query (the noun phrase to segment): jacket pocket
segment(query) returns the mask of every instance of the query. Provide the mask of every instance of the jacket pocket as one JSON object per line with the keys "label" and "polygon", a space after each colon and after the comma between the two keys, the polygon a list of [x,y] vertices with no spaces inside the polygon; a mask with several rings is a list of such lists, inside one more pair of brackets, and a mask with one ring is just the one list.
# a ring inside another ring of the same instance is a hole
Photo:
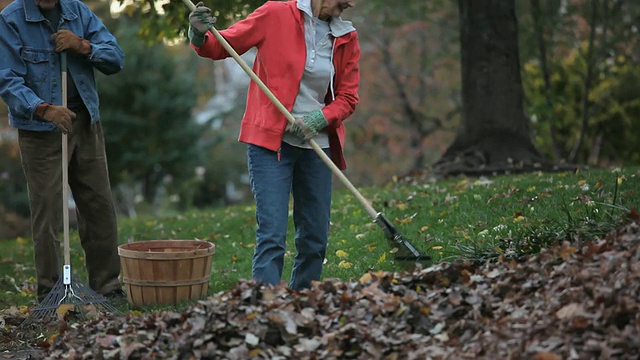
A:
{"label": "jacket pocket", "polygon": [[41,90],[45,88],[46,84],[50,84],[50,73],[49,75],[50,67],[50,51],[46,50],[41,50],[30,48],[24,48],[21,53],[21,57],[25,64],[27,70],[25,79],[28,87],[35,91],[40,96],[44,95]]}

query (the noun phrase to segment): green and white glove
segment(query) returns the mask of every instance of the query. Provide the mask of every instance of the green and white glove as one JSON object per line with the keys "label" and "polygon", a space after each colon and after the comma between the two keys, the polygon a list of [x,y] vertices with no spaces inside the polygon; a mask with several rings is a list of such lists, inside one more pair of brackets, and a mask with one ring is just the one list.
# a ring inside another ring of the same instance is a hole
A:
{"label": "green and white glove", "polygon": [[196,5],[196,9],[189,14],[189,24],[188,37],[191,43],[192,44],[197,47],[201,47],[204,43],[205,39],[205,35],[216,21],[215,17],[211,16],[211,9],[205,6],[202,1]]}
{"label": "green and white glove", "polygon": [[328,124],[327,120],[325,119],[324,115],[320,109],[311,112],[302,118],[296,118],[294,123],[291,127],[292,132],[304,140],[308,140],[316,136],[320,130],[324,129]]}

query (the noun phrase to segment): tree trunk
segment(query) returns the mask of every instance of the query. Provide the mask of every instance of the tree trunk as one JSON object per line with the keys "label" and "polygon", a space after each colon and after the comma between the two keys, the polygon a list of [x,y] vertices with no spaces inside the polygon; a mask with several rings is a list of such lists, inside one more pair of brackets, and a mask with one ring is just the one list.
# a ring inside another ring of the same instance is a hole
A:
{"label": "tree trunk", "polygon": [[463,114],[456,137],[453,142],[434,166],[435,172],[442,175],[519,172],[539,170],[558,170],[551,162],[543,158],[532,143],[529,122],[523,112],[523,91],[520,72],[517,21],[515,13],[515,0],[459,0],[461,53]]}

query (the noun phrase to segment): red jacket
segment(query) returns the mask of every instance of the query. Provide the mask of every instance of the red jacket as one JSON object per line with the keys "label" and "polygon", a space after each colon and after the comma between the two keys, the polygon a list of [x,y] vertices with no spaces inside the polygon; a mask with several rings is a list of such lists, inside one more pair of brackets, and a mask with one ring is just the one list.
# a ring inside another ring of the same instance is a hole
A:
{"label": "red jacket", "polygon": [[[304,34],[304,14],[296,7],[296,1],[268,1],[243,20],[219,32],[240,55],[255,46],[258,51],[253,67],[254,72],[289,111],[293,108],[305,67],[306,53]],[[326,105],[322,110],[327,121],[332,161],[341,169],[346,168],[343,151],[344,147],[345,129],[342,122],[353,113],[358,102],[360,48],[358,42],[357,32],[353,31],[336,39],[333,56],[335,75],[333,83],[335,96],[334,101],[329,88],[325,101]],[[282,138],[288,121],[257,85],[252,81],[249,87],[246,109],[242,121],[239,141],[256,145],[275,151],[280,149]],[[203,46],[199,48],[192,46],[199,56],[218,60],[231,56],[211,34],[207,34]]]}

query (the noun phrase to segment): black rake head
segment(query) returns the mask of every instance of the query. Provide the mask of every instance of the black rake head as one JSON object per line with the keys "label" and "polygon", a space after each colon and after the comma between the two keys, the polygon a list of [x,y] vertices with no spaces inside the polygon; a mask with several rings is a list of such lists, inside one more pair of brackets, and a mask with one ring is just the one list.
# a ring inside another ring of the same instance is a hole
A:
{"label": "black rake head", "polygon": [[394,259],[398,261],[413,262],[427,262],[431,260],[430,256],[419,252],[404,235],[401,234],[382,213],[378,213],[374,221],[383,231],[388,241],[395,246],[399,248],[395,254]]}

